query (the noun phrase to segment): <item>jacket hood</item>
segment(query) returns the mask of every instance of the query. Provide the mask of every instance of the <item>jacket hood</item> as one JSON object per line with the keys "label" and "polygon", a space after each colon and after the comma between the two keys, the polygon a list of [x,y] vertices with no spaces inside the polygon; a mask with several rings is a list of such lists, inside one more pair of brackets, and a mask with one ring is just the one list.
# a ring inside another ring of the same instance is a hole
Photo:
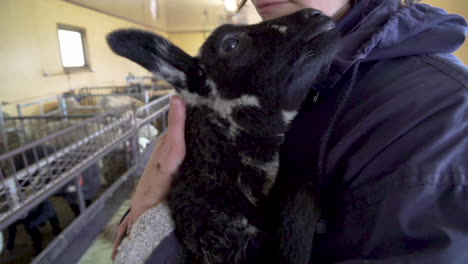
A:
{"label": "jacket hood", "polygon": [[[321,136],[317,167],[317,178],[323,179],[328,143],[335,126],[358,79],[360,63],[415,55],[441,53],[452,53],[464,43],[467,26],[466,22],[462,16],[447,13],[442,9],[423,4],[403,5],[400,0],[359,0],[349,13],[336,24],[341,33],[341,37],[338,52],[334,59],[326,80],[313,87],[320,92],[328,92],[337,91],[333,88],[342,78],[344,87],[337,90],[340,95],[332,117],[327,128]],[[346,79],[341,77],[351,68],[350,78]]]}
{"label": "jacket hood", "polygon": [[360,0],[347,15],[337,22],[337,26],[342,35],[339,52],[335,59],[333,67],[335,80],[339,77],[353,64],[358,60],[365,62],[383,59],[388,59],[413,55],[441,53],[451,53],[455,51],[463,44],[468,27],[465,19],[461,16],[448,13],[442,9],[423,4],[402,5],[399,0]]}

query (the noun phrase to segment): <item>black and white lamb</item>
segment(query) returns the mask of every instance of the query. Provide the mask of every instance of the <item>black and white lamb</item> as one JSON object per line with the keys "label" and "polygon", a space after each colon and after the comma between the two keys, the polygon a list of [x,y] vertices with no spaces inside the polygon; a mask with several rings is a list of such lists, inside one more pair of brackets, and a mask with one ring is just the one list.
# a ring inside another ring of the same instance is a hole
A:
{"label": "black and white lamb", "polygon": [[307,263],[308,253],[300,253],[307,250],[310,242],[300,240],[310,232],[311,237],[316,229],[301,218],[308,214],[289,215],[291,204],[283,213],[291,226],[268,231],[267,226],[268,218],[265,210],[270,189],[275,182],[279,161],[279,150],[290,122],[295,116],[313,84],[328,68],[335,51],[338,36],[331,19],[317,10],[305,9],[288,16],[254,25],[223,25],[216,29],[201,47],[199,56],[191,57],[165,39],[152,33],[131,29],[119,30],[109,34],[107,40],[114,52],[139,64],[173,85],[187,105],[186,137],[187,155],[173,179],[173,184],[168,203],[175,225],[174,233],[181,243],[180,263],[266,263],[264,257],[272,252],[264,249],[270,236],[288,237],[287,241],[280,241],[280,245],[273,245],[280,256],[275,262],[282,263]]}

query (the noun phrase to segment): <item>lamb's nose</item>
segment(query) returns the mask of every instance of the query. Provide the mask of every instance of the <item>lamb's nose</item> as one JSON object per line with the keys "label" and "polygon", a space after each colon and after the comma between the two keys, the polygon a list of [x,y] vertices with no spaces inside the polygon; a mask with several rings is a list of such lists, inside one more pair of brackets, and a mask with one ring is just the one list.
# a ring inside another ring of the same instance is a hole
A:
{"label": "lamb's nose", "polygon": [[311,9],[307,10],[306,10],[303,15],[304,18],[307,19],[322,15],[324,14],[319,10]]}

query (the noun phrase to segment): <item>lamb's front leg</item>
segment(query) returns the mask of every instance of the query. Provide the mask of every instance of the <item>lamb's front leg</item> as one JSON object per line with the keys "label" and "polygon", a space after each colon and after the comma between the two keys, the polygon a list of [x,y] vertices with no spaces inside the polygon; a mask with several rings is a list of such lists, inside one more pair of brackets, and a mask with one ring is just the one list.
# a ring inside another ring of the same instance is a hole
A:
{"label": "lamb's front leg", "polygon": [[283,189],[281,195],[276,197],[272,205],[272,219],[270,228],[272,237],[269,240],[269,245],[265,253],[269,260],[268,263],[283,264],[308,264],[310,261],[313,241],[320,215],[320,209],[318,201],[318,194],[315,187],[310,184],[305,184],[301,186],[290,187]]}

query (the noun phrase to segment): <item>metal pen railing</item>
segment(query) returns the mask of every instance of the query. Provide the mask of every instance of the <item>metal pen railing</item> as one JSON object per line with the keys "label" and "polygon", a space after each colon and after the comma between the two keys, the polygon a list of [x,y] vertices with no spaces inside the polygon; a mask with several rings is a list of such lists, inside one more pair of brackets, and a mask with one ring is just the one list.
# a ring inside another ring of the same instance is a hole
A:
{"label": "metal pen railing", "polygon": [[4,228],[17,219],[23,214],[50,196],[56,191],[70,181],[80,171],[84,169],[83,165],[92,161],[94,157],[107,149],[111,148],[121,141],[131,137],[134,120],[132,111],[122,113],[107,113],[103,115],[88,119],[82,122],[47,136],[41,139],[11,151],[0,156],[0,165],[2,169],[0,173],[0,230]]}
{"label": "metal pen railing", "polygon": [[0,129],[1,139],[4,146],[4,150],[0,150],[0,154],[25,145],[40,139],[57,131],[62,130],[73,125],[83,122],[86,119],[93,117],[92,115],[68,116],[60,116],[43,116],[9,117],[0,117]]}
{"label": "metal pen railing", "polygon": [[[0,155],[0,231],[6,227],[70,182],[82,171],[109,152],[124,147],[124,142],[129,142],[129,150],[132,154],[132,164],[142,168],[139,157],[148,150],[139,142],[143,137],[153,143],[160,132],[166,130],[168,105],[171,95],[166,95],[135,111],[129,108],[116,110],[93,117],[86,117],[75,123],[71,123],[59,131],[49,134],[42,138]],[[62,117],[55,117],[61,122],[66,119]],[[84,202],[80,201],[81,208]],[[149,133],[151,128],[154,133]]]}
{"label": "metal pen railing", "polygon": [[[63,101],[63,97],[60,95],[57,96],[40,99],[32,102],[25,103],[21,103],[16,105],[17,111],[18,116],[21,117],[25,115],[26,108],[34,107],[38,107],[39,109],[39,115],[42,116],[52,115],[57,114],[66,115],[66,105],[64,105]],[[52,103],[57,104],[58,108],[57,109],[45,112],[45,105],[48,103]]]}

